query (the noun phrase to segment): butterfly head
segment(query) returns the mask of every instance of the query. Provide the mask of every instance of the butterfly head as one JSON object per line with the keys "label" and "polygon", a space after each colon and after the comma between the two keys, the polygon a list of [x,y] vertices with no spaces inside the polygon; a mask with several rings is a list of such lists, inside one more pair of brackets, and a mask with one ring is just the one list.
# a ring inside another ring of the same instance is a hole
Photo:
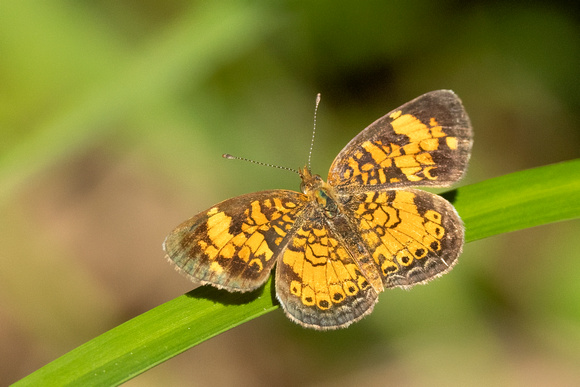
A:
{"label": "butterfly head", "polygon": [[301,181],[300,189],[304,194],[308,195],[314,191],[320,188],[326,184],[320,176],[321,175],[313,174],[308,167],[303,167],[305,168],[299,169],[299,174],[301,178],[302,182]]}

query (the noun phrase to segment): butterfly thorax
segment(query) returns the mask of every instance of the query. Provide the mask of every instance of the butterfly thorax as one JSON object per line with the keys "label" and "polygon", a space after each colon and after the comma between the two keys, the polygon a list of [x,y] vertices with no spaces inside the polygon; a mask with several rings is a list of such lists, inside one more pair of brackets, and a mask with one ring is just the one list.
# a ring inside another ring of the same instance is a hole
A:
{"label": "butterfly thorax", "polygon": [[333,218],[340,212],[334,197],[334,189],[322,179],[319,175],[315,174],[313,175],[309,169],[306,167],[300,170],[300,176],[302,180],[301,185],[301,191],[308,196],[311,201],[316,202],[328,218]]}

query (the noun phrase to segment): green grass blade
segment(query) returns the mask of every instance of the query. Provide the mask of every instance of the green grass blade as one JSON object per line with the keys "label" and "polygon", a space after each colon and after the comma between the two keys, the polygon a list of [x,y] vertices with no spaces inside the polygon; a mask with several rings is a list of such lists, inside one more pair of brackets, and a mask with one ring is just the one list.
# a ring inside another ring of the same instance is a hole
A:
{"label": "green grass blade", "polygon": [[580,158],[569,161],[526,170],[495,178],[460,188],[443,195],[447,199],[451,200],[464,221],[466,228],[466,241],[469,242],[499,234],[536,226],[580,217]]}
{"label": "green grass blade", "polygon": [[[278,308],[272,292],[270,279],[264,287],[250,294],[232,294],[209,287],[202,287],[151,310],[111,330],[64,355],[18,382],[14,385],[112,385],[121,383],[174,356],[222,332]],[[498,234],[563,220],[580,218],[580,159],[519,172],[463,187],[443,195],[453,201],[467,228],[466,238],[468,242]]]}
{"label": "green grass blade", "polygon": [[117,385],[174,356],[220,333],[277,308],[274,304],[271,293],[271,280],[265,286],[252,293],[231,293],[209,287],[201,287],[157,307],[107,332],[71,351],[16,383],[15,385],[52,386],[77,385],[81,386],[98,385]]}

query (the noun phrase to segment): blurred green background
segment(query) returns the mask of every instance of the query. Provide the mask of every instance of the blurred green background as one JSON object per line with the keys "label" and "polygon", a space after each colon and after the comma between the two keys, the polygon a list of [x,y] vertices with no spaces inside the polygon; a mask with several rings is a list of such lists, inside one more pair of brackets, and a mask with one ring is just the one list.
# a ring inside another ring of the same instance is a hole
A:
{"label": "blurred green background", "polygon": [[[334,157],[355,134],[388,111],[425,92],[442,88],[453,89],[463,100],[475,129],[475,143],[466,184],[524,169],[580,157],[580,11],[568,2],[426,1],[257,1],[5,0],[0,2],[0,359],[0,384],[13,382],[114,326],[192,289],[193,285],[174,271],[164,259],[161,244],[166,234],[180,222],[223,199],[249,192],[277,188],[298,189],[299,177],[288,172],[221,159],[223,152],[294,168],[303,166],[309,153],[315,93],[322,92],[312,170],[324,176]],[[539,227],[468,244],[458,266],[447,276],[411,291],[393,290],[382,294],[373,314],[344,331],[322,333],[304,330],[287,320],[280,310],[250,322],[206,342],[130,381],[127,385],[362,385],[577,385],[580,381],[580,292],[580,222],[573,221]]]}

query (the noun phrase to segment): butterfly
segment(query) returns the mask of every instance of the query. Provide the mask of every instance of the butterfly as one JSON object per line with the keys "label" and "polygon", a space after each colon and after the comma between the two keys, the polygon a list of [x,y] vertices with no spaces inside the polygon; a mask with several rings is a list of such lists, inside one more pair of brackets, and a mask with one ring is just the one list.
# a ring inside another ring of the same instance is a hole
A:
{"label": "butterfly", "polygon": [[380,293],[387,288],[408,288],[431,280],[451,270],[462,251],[464,240],[464,226],[454,207],[440,196],[413,188],[418,187],[448,187],[464,176],[474,141],[470,121],[461,101],[453,91],[437,90],[422,95],[378,119],[353,138],[333,161],[326,182],[307,167],[300,169],[301,192],[279,189],[246,194],[226,200],[194,216],[177,227],[165,238],[164,247],[168,260],[193,281],[234,292],[252,291],[264,284],[275,266],[275,289],[278,300],[288,318],[304,327],[322,330],[344,328],[371,313]]}

